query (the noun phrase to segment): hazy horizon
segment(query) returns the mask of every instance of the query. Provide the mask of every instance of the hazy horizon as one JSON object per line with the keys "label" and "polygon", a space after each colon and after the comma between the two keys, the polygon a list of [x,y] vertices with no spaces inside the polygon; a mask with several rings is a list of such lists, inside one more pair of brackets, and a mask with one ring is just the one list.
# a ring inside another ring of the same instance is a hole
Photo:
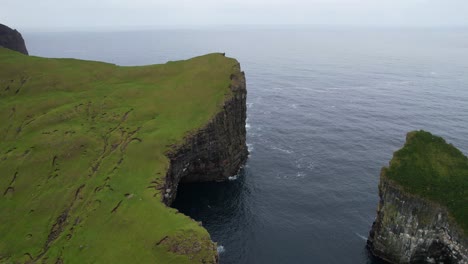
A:
{"label": "hazy horizon", "polygon": [[58,28],[24,27],[16,27],[9,24],[0,22],[0,24],[4,24],[21,32],[30,33],[58,33],[75,32],[79,33],[94,32],[118,32],[141,31],[156,31],[160,30],[185,31],[227,30],[282,30],[295,29],[328,30],[413,30],[422,30],[426,29],[431,30],[468,30],[468,25],[449,25],[437,26],[433,25],[423,26],[408,26],[364,25],[337,25],[315,24],[271,24],[269,25],[255,24],[235,25],[237,24],[225,25],[178,25],[174,26],[166,25],[143,25],[112,27],[79,27]]}
{"label": "hazy horizon", "polygon": [[87,0],[78,1],[74,0],[65,2],[57,0],[46,0],[38,2],[29,2],[25,0],[5,0],[0,11],[1,23],[17,29],[30,31],[99,30],[119,30],[179,28],[233,27],[246,26],[268,27],[281,26],[328,26],[333,27],[340,26],[363,27],[468,27],[468,1],[456,0],[310,0],[292,0],[288,1],[280,0],[218,0],[201,0],[196,2],[185,0],[164,1],[138,0],[105,0],[98,2]]}

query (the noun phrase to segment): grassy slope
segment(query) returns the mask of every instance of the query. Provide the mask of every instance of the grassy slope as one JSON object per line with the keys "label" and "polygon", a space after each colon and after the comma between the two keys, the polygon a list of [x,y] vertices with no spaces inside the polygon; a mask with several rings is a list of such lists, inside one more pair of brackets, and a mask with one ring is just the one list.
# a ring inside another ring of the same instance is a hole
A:
{"label": "grassy slope", "polygon": [[141,67],[121,67],[105,63],[67,59],[51,59],[25,56],[0,47],[0,262],[41,258],[53,263],[60,257],[67,263],[165,263],[170,262],[185,263],[211,258],[213,254],[208,233],[195,222],[160,203],[160,189],[168,164],[165,154],[171,144],[181,143],[184,135],[204,125],[220,108],[225,98],[229,95],[230,74],[238,70],[237,61],[218,54],[212,54],[188,60]]}
{"label": "grassy slope", "polygon": [[428,132],[420,131],[408,132],[407,141],[404,147],[396,152],[390,164],[389,168],[384,168],[384,175],[403,186],[405,190],[415,194],[429,199],[447,207],[452,215],[466,233],[468,229],[468,158],[452,145],[447,143],[441,137],[435,136]]}

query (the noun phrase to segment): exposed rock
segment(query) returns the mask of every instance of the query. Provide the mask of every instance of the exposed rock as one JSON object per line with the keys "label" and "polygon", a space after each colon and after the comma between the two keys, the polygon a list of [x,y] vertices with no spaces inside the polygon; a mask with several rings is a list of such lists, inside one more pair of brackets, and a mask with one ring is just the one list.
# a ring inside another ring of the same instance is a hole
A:
{"label": "exposed rock", "polygon": [[384,177],[382,177],[379,187],[380,200],[377,217],[372,227],[369,238],[368,243],[369,248],[374,255],[392,263],[468,263],[467,240],[462,231],[450,217],[446,209],[436,204],[407,193],[402,190],[396,185]]}
{"label": "exposed rock", "polygon": [[379,188],[380,201],[378,207],[377,217],[372,227],[367,244],[372,254],[388,262],[395,263],[468,263],[468,240],[462,229],[448,211],[446,207],[435,202],[409,192],[401,185],[387,177],[385,167],[381,173]]}
{"label": "exposed rock", "polygon": [[244,72],[240,72],[240,66],[238,65],[237,73],[232,75],[230,88],[232,92],[232,96],[225,101],[223,108],[206,126],[193,135],[186,138],[185,143],[178,147],[172,152],[167,154],[170,159],[170,166],[167,172],[165,187],[166,192],[163,196],[163,200],[167,205],[171,205],[176,196],[178,184],[181,182],[194,182],[225,181],[231,176],[236,175],[245,161],[246,161],[248,154],[246,143],[246,96],[247,92]]}
{"label": "exposed rock", "polygon": [[9,49],[28,55],[28,52],[26,47],[25,42],[21,34],[16,30],[10,28],[2,24],[0,24],[0,47],[8,48]]}

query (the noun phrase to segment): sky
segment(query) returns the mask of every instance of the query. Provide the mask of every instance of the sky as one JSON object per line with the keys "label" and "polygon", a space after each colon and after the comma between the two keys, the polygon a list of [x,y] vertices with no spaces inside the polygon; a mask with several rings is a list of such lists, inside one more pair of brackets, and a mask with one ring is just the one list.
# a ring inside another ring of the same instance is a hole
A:
{"label": "sky", "polygon": [[156,0],[1,0],[0,11],[0,22],[14,28],[21,29],[40,29],[44,30],[77,29],[113,29],[218,26],[229,25],[336,25],[361,26],[408,26],[427,27],[468,26],[468,0],[168,0],[164,1]]}

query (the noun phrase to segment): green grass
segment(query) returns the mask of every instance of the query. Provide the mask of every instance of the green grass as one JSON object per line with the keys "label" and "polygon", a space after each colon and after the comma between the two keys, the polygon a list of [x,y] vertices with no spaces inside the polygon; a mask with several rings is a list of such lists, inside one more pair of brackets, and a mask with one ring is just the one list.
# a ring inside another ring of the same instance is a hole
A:
{"label": "green grass", "polygon": [[468,231],[468,158],[454,146],[445,142],[442,138],[421,130],[408,133],[406,143],[403,148],[395,152],[392,160],[388,168],[384,168],[382,176],[387,177],[402,186],[405,190],[422,197],[427,198],[441,205],[446,207],[465,233]]}
{"label": "green grass", "polygon": [[172,144],[182,144],[184,136],[203,126],[220,110],[225,99],[230,96],[230,75],[239,71],[237,60],[217,54],[211,54],[184,61],[170,62],[166,64],[135,67],[122,67],[106,63],[68,59],[52,59],[26,56],[0,47],[0,263],[23,262],[32,259],[54,264],[60,258],[66,263],[190,263],[211,260],[215,252],[208,233],[194,221],[161,203],[161,189],[168,164],[165,154]]}

